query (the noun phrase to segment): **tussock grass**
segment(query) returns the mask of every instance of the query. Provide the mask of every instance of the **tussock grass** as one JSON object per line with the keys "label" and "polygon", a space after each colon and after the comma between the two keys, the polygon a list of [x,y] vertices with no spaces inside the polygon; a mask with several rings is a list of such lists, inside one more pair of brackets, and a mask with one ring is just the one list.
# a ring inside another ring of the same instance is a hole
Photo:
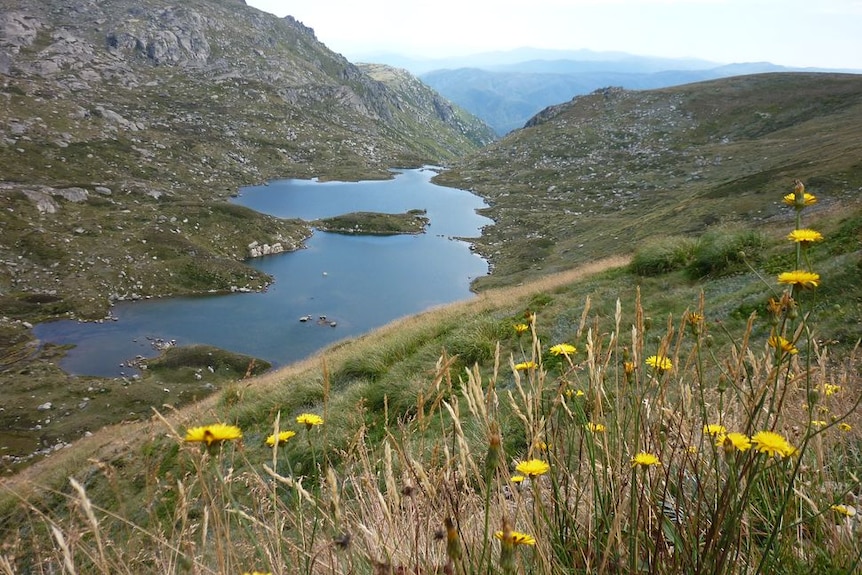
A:
{"label": "tussock grass", "polygon": [[660,275],[686,268],[692,262],[697,245],[697,241],[693,238],[682,236],[672,236],[653,239],[646,242],[635,253],[632,259],[631,268],[635,273],[646,276],[655,275]]}

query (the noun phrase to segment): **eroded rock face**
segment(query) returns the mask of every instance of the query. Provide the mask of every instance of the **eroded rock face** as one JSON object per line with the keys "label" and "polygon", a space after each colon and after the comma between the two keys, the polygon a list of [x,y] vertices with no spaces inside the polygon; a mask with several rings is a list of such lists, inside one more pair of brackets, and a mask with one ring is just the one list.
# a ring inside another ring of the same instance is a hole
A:
{"label": "eroded rock face", "polygon": [[33,16],[27,13],[19,11],[11,11],[4,14],[0,12],[0,48],[10,51],[13,54],[18,54],[22,47],[30,46],[36,38],[37,34],[43,27],[43,23]]}
{"label": "eroded rock face", "polygon": [[143,56],[157,65],[201,65],[206,63],[210,55],[210,47],[206,34],[207,20],[194,10],[181,7],[169,7],[155,13],[139,18],[130,19],[118,25],[117,29],[106,34],[106,41],[108,50]]}

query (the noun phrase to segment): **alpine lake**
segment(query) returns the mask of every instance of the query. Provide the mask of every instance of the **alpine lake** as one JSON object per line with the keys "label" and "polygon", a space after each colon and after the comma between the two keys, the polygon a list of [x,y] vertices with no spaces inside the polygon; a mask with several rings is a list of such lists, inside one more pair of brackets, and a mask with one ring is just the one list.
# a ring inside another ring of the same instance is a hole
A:
{"label": "alpine lake", "polygon": [[135,377],[137,360],[154,357],[166,346],[207,345],[265,360],[275,367],[303,359],[338,341],[360,335],[404,316],[415,314],[440,305],[472,297],[471,280],[489,272],[488,262],[471,251],[468,239],[478,237],[491,220],[476,212],[487,205],[471,192],[432,184],[434,167],[395,171],[391,180],[350,182],[319,182],[315,180],[280,180],[241,189],[233,202],[273,216],[314,221],[348,215],[400,214],[418,220],[417,233],[362,233],[361,229],[340,227],[338,232],[316,230],[303,249],[251,259],[247,263],[271,275],[275,280],[264,292],[257,292],[165,298],[119,303],[112,308],[112,321],[94,323],[63,320],[36,325],[33,332],[40,341],[72,346],[59,363],[69,374],[108,377]]}

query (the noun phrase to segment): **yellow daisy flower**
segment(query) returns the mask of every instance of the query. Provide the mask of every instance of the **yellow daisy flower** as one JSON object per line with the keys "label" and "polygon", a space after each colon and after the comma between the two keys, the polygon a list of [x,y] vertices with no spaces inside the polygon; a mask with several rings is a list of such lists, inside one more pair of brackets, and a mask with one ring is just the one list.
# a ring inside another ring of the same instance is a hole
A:
{"label": "yellow daisy flower", "polygon": [[606,431],[606,426],[600,423],[588,422],[585,427],[588,431],[596,433],[601,433]]}
{"label": "yellow daisy flower", "polygon": [[662,356],[653,355],[649,357],[645,360],[646,364],[648,365],[657,371],[662,372],[671,370],[673,368],[673,364],[669,358]]}
{"label": "yellow daisy flower", "polygon": [[820,232],[810,229],[794,229],[787,237],[788,240],[805,245],[818,241],[822,241],[824,238]]}
{"label": "yellow daisy flower", "polygon": [[838,427],[841,431],[848,432],[852,430],[852,426],[851,425],[844,422],[838,424]]}
{"label": "yellow daisy flower", "polygon": [[745,434],[737,432],[730,432],[730,433],[718,435],[716,438],[716,445],[719,447],[723,447],[726,449],[735,449],[742,452],[746,451],[752,447],[750,438]]}
{"label": "yellow daisy flower", "polygon": [[525,461],[521,462],[516,465],[516,469],[519,473],[532,478],[536,476],[542,475],[548,472],[550,468],[549,464],[543,460],[535,459]]}
{"label": "yellow daisy flower", "polygon": [[835,394],[839,392],[842,386],[831,384],[824,384],[824,392],[826,396],[830,396]]}
{"label": "yellow daisy flower", "polygon": [[788,457],[794,454],[796,450],[784,437],[777,433],[769,431],[760,431],[751,437],[752,445],[756,451],[772,456]]}
{"label": "yellow daisy flower", "polygon": [[553,346],[549,348],[550,353],[556,356],[565,355],[567,356],[572,355],[577,351],[575,347],[567,343],[561,343]]}
{"label": "yellow daisy flower", "polygon": [[788,354],[793,355],[798,354],[798,349],[790,341],[780,336],[774,335],[769,338],[767,343],[771,347],[775,349],[779,349],[784,352]]}
{"label": "yellow daisy flower", "polygon": [[535,369],[537,366],[536,362],[532,361],[527,361],[515,364],[515,370],[522,371],[531,369]]}
{"label": "yellow daisy flower", "polygon": [[520,484],[521,483],[527,479],[522,475],[513,475],[510,479],[510,481],[516,484]]}
{"label": "yellow daisy flower", "polygon": [[296,421],[297,423],[305,425],[307,429],[311,429],[311,427],[316,426],[322,425],[324,422],[323,418],[315,414],[308,413],[304,413],[297,416]]}
{"label": "yellow daisy flower", "polygon": [[656,455],[646,452],[640,452],[631,459],[632,467],[642,466],[640,467],[658,466],[662,464]]}
{"label": "yellow daisy flower", "polygon": [[267,437],[266,442],[267,445],[272,446],[279,444],[285,443],[289,439],[295,435],[295,431],[283,431],[279,433],[277,439],[274,434]]}
{"label": "yellow daisy flower", "polygon": [[528,331],[529,330],[529,326],[527,324],[523,323],[518,323],[513,326],[515,332],[520,335]]}
{"label": "yellow daisy flower", "polygon": [[722,435],[726,433],[726,429],[723,425],[717,424],[707,424],[703,426],[703,433],[709,435],[715,436]]}
{"label": "yellow daisy flower", "polygon": [[[511,544],[518,545],[529,545],[533,546],[537,543],[533,536],[523,533],[515,531],[510,531]],[[504,539],[504,531],[496,531],[494,534],[495,538],[502,540]]]}
{"label": "yellow daisy flower", "polygon": [[210,425],[195,427],[188,429],[185,438],[185,442],[197,442],[206,443],[207,446],[225,441],[240,439],[242,435],[240,428],[232,425],[218,424],[210,424]]}
{"label": "yellow daisy flower", "polygon": [[[812,194],[804,192],[801,198],[801,206],[802,207],[805,207],[813,205],[817,202],[817,198]],[[799,206],[797,206],[796,197],[795,193],[791,193],[784,196],[783,199],[786,204],[794,207],[801,207]]]}
{"label": "yellow daisy flower", "polygon": [[802,270],[793,270],[795,271],[781,273],[778,277],[778,283],[785,284],[801,287],[799,288],[818,287],[820,282],[820,278],[819,274]]}

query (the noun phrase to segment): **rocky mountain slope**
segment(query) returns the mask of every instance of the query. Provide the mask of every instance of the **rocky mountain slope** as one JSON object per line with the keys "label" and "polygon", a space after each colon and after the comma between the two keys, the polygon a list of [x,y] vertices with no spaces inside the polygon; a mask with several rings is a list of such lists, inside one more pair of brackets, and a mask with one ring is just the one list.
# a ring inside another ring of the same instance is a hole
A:
{"label": "rocky mountain slope", "polygon": [[475,190],[491,204],[486,215],[496,220],[476,243],[479,252],[491,259],[495,273],[476,282],[479,287],[510,284],[610,254],[633,251],[649,236],[679,234],[696,236],[713,227],[734,222],[752,226],[771,221],[784,213],[779,199],[799,177],[821,198],[818,209],[859,201],[862,184],[862,75],[780,73],[737,77],[650,91],[604,89],[545,110],[532,119],[528,126],[481,150],[439,177],[440,182]]}

